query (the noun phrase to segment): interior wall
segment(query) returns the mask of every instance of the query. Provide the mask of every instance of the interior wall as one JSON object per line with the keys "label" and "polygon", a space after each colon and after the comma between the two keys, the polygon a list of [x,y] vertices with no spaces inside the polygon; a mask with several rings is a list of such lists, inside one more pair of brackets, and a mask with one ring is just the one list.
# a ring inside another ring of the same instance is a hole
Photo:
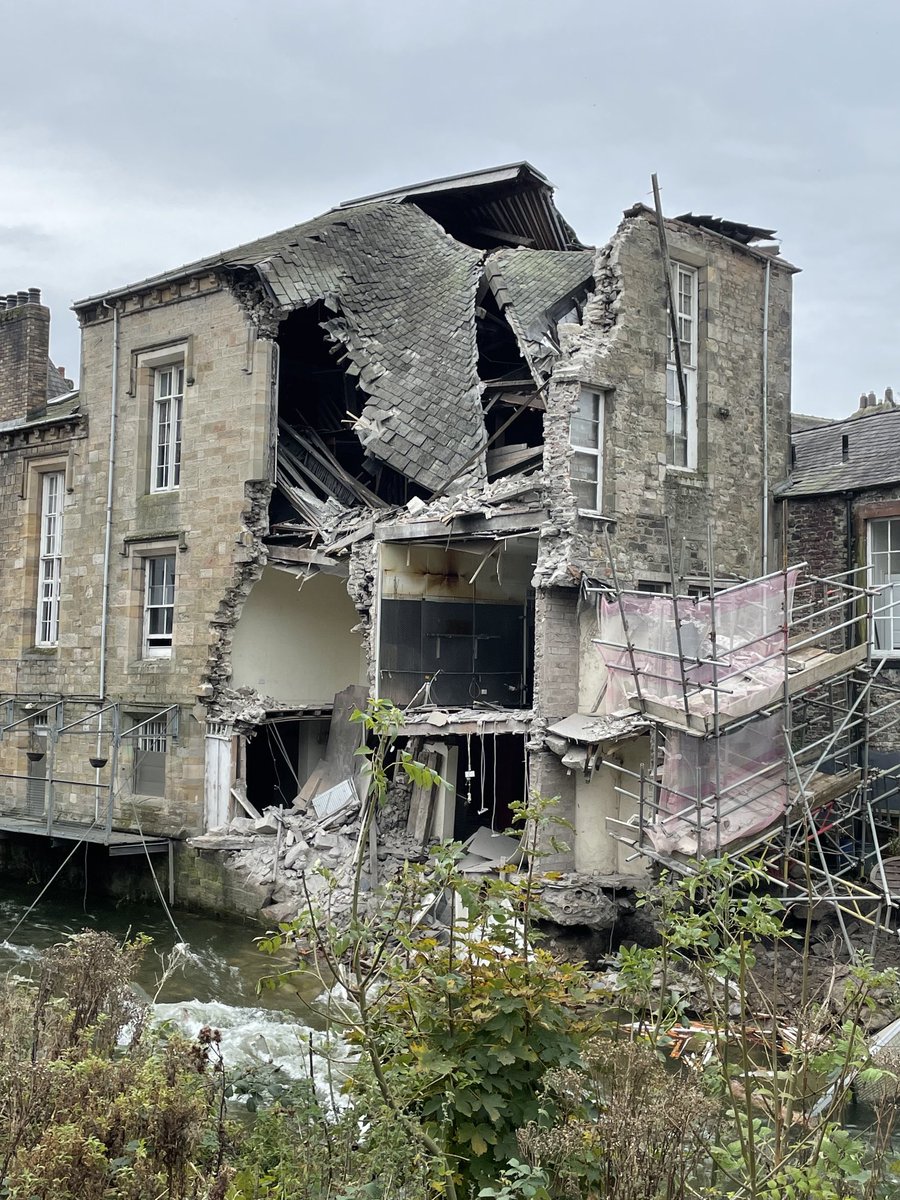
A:
{"label": "interior wall", "polygon": [[330,706],[336,693],[350,684],[366,682],[364,650],[360,636],[350,630],[360,619],[347,593],[345,581],[337,576],[318,574],[306,580],[301,587],[295,575],[267,566],[249,595],[235,629],[232,650],[232,687],[249,687],[287,707],[305,705]]}
{"label": "interior wall", "polygon": [[602,699],[606,690],[608,674],[599,648],[594,641],[600,634],[593,597],[590,597],[582,602],[579,613],[578,709],[580,713],[607,712]]}
{"label": "interior wall", "polygon": [[479,699],[507,707],[527,707],[531,701],[533,629],[530,582],[536,550],[533,539],[510,539],[505,543],[478,539],[452,546],[418,543],[388,544],[381,547],[382,584],[379,623],[380,691],[402,706],[419,696],[426,681],[431,681],[430,701],[450,707],[466,706]]}
{"label": "interior wall", "polygon": [[[644,857],[628,860],[634,851],[610,836],[606,827],[607,817],[626,822],[638,809],[638,803],[614,789],[618,788],[637,793],[640,784],[632,776],[614,767],[603,765],[597,768],[590,782],[586,780],[582,770],[575,771],[576,806],[574,848],[576,871],[606,874],[645,874],[649,865]],[[606,749],[603,756],[610,761],[618,761],[626,771],[639,773],[642,762],[647,768],[650,756],[650,742],[648,737],[639,737]]]}

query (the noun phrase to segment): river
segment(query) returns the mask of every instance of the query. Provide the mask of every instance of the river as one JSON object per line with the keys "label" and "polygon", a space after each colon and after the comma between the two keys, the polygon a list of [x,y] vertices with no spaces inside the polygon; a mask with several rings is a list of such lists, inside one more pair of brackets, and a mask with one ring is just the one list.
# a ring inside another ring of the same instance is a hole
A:
{"label": "river", "polygon": [[[172,913],[180,938],[160,905],[145,903],[116,903],[92,898],[85,904],[79,894],[52,891],[26,916],[40,888],[0,884],[0,973],[27,976],[32,972],[43,950],[84,929],[103,930],[120,939],[143,933],[154,939],[135,982],[143,995],[156,998],[154,1013],[192,1036],[205,1024],[220,1029],[226,1068],[237,1072],[275,1064],[288,1079],[308,1078],[311,1069],[322,1094],[329,1092],[327,1050],[332,1061],[343,1056],[339,1041],[327,1034],[305,1005],[321,989],[317,981],[310,981],[299,992],[287,987],[257,994],[257,982],[280,965],[255,947],[260,928],[176,911]],[[159,989],[163,968],[161,957],[168,956],[179,942],[186,943],[177,968]]]}

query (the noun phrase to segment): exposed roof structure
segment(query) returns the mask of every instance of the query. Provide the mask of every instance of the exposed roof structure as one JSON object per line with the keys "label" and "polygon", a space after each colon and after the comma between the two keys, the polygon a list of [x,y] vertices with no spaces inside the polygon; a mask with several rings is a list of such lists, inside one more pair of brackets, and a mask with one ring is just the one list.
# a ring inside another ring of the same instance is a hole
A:
{"label": "exposed roof structure", "polygon": [[794,433],[792,440],[794,463],[790,478],[775,491],[779,497],[788,498],[848,491],[859,491],[900,481],[900,457],[896,451],[900,440],[900,408],[888,408]]}
{"label": "exposed roof structure", "polygon": [[770,241],[775,237],[776,231],[729,220],[708,215],[695,215],[690,213],[678,216],[675,220],[717,233],[741,244],[748,245],[755,241]]}
{"label": "exposed roof structure", "polygon": [[560,316],[553,311],[561,302],[570,308],[572,298],[583,299],[594,273],[594,255],[592,251],[564,252],[523,249],[500,249],[491,253],[485,264],[485,274],[499,306],[520,342],[530,355],[532,361],[544,366],[555,354],[555,317]]}
{"label": "exposed roof structure", "polygon": [[451,238],[417,207],[387,203],[331,212],[299,228],[288,242],[256,266],[284,315],[322,299],[336,316],[322,325],[328,336],[345,350],[351,372],[369,398],[356,430],[368,452],[430,490],[441,486],[476,453],[485,440],[475,338],[475,298],[481,275],[481,254]]}
{"label": "exposed roof structure", "polygon": [[583,297],[593,274],[593,253],[583,248],[554,205],[552,185],[528,163],[520,163],[408,187],[351,202],[304,223],[75,305],[76,311],[93,307],[99,300],[141,292],[212,271],[240,278],[255,274],[282,321],[293,312],[320,304],[333,315],[319,324],[366,399],[353,429],[367,454],[431,492],[447,486],[467,469],[483,472],[486,435],[478,373],[479,350],[476,335],[476,300],[486,276],[534,375],[534,361],[545,364],[556,354],[554,318]]}
{"label": "exposed roof structure", "polygon": [[454,236],[486,248],[496,245],[511,244],[549,250],[564,250],[582,247],[574,232],[556,208],[553,199],[553,186],[547,178],[525,161],[411,185],[346,202],[340,206],[346,208],[374,201],[412,201],[440,223]]}

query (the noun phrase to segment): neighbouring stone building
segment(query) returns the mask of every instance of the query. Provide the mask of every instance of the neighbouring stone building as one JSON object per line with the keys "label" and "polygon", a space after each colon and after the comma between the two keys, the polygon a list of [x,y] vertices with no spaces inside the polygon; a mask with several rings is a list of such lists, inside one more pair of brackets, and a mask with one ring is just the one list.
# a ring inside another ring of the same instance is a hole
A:
{"label": "neighbouring stone building", "polygon": [[[865,637],[862,619],[868,606],[871,611],[871,667],[877,670],[879,682],[872,705],[872,734],[868,752],[874,763],[885,769],[900,765],[900,726],[893,711],[879,712],[900,686],[900,606],[900,547],[900,457],[896,454],[900,429],[900,412],[888,387],[881,400],[872,392],[860,396],[858,409],[849,417],[793,432],[790,477],[776,489],[776,500],[781,511],[790,561],[806,561],[811,572],[823,577],[843,575],[847,581],[870,592],[868,599],[859,598],[859,622],[848,626],[843,635],[848,646]],[[895,833],[900,827],[894,816]]]}
{"label": "neighbouring stone building", "polygon": [[[409,835],[464,838],[509,824],[510,805],[533,788],[557,795],[577,834],[555,866],[596,874],[635,870],[605,833],[605,816],[623,817],[613,769],[584,772],[585,748],[603,743],[632,763],[648,752],[645,725],[604,721],[593,596],[611,579],[607,537],[622,584],[663,591],[671,569],[687,590],[762,574],[781,557],[772,491],[788,472],[792,273],[766,229],[689,214],[665,221],[667,267],[654,211],[636,205],[600,251],[582,245],[555,205],[551,184],[524,162],[363,198],[282,232],[76,304],[83,340],[81,391],[53,402],[38,395],[48,347],[21,341],[19,304],[0,312],[0,529],[22,570],[4,573],[2,599],[12,617],[4,635],[1,830],[75,838],[87,827],[107,845],[179,842],[178,896],[189,902],[250,910],[279,893],[262,876],[245,889],[231,841],[223,863],[210,848],[184,851],[183,843],[269,806],[336,797],[355,771],[341,732],[348,707],[369,693],[389,697],[408,712],[405,734],[451,785],[430,798],[413,796]],[[46,310],[28,303],[27,322],[50,320]],[[308,861],[292,846],[295,873]]]}

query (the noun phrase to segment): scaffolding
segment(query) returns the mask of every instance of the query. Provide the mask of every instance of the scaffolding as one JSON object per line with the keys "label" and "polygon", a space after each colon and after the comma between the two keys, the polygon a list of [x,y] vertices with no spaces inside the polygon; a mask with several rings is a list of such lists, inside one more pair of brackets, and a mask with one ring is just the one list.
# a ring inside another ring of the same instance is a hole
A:
{"label": "scaffolding", "polygon": [[798,564],[745,583],[719,587],[715,575],[712,533],[708,537],[709,582],[687,595],[677,579],[669,536],[669,584],[652,593],[621,588],[607,538],[613,586],[592,585],[600,636],[594,639],[606,667],[606,714],[641,713],[649,726],[649,763],[636,773],[596,755],[620,774],[619,796],[634,810],[628,820],[607,818],[607,832],[632,850],[630,858],[643,857],[679,873],[689,873],[700,858],[743,857],[761,867],[788,905],[824,903],[834,911],[849,948],[847,917],[878,929],[890,926],[891,911],[900,904],[900,689],[881,677],[886,658],[877,654],[878,639],[893,606],[860,566],[825,578]]}

